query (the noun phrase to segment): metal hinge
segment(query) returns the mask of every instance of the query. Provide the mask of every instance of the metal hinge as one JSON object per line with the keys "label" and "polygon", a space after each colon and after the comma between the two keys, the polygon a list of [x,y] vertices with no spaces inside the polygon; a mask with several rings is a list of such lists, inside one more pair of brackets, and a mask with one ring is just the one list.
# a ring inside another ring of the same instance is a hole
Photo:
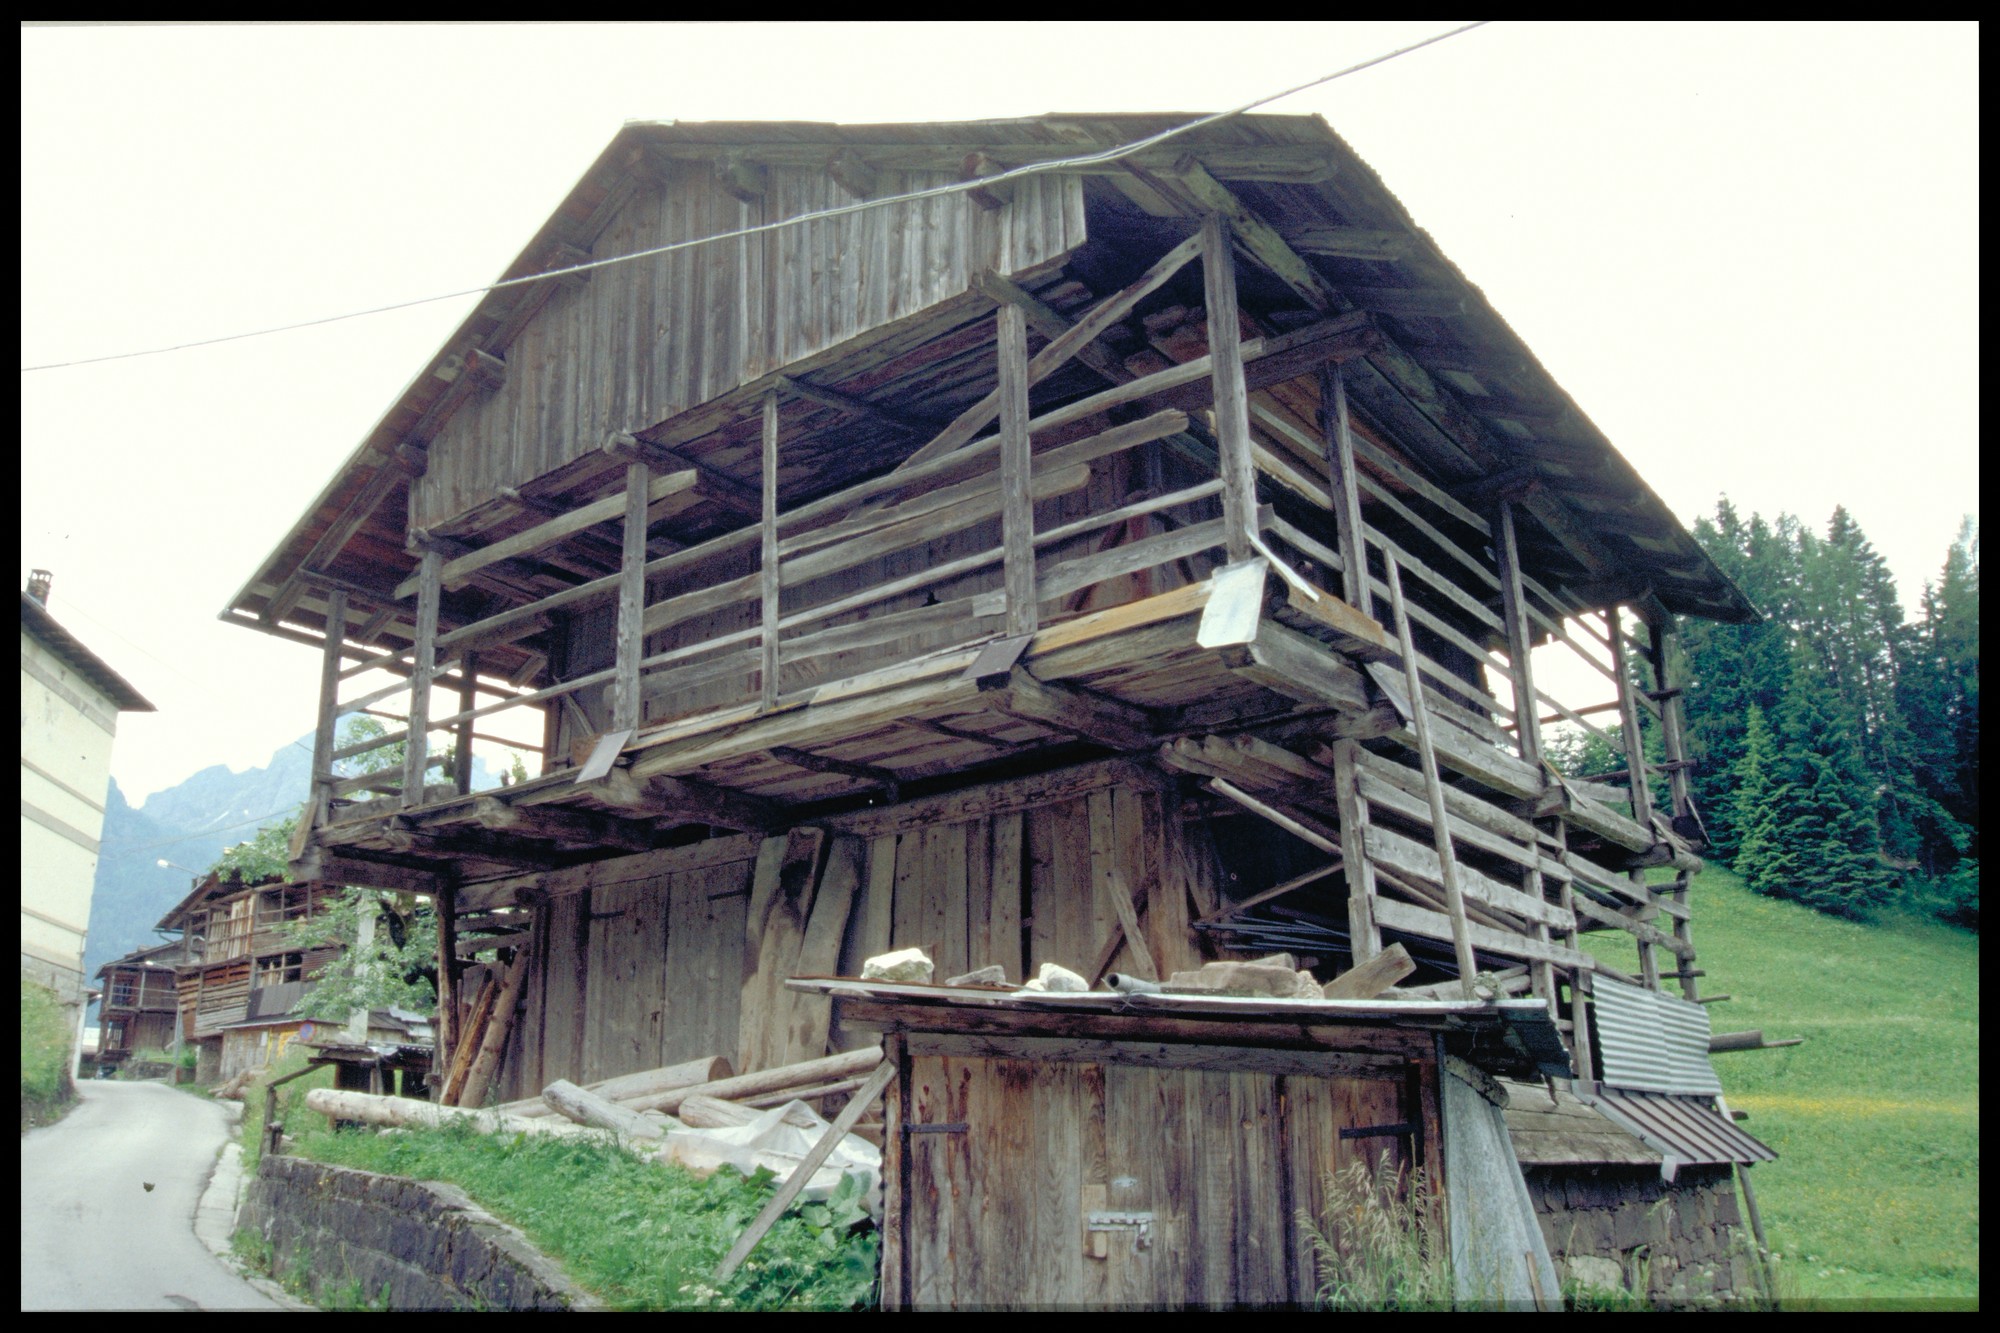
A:
{"label": "metal hinge", "polygon": [[937,1122],[933,1123],[907,1123],[901,1126],[901,1133],[906,1136],[918,1134],[942,1134],[965,1133],[969,1128],[969,1122]]}

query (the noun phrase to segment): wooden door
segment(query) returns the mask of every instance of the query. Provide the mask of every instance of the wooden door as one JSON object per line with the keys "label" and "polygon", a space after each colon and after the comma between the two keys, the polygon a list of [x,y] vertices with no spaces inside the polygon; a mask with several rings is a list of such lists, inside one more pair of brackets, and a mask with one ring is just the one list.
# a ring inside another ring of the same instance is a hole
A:
{"label": "wooden door", "polygon": [[[1310,1241],[1297,1215],[1324,1216],[1326,1175],[1356,1159],[1405,1169],[1427,1160],[1436,1120],[1424,1114],[1434,1086],[1414,1063],[1334,1076],[1314,1070],[1308,1054],[1297,1072],[1200,1067],[1053,1058],[1068,1042],[1027,1038],[912,1037],[898,1096],[900,1127],[887,1156],[891,1241],[885,1248],[884,1305],[921,1308],[1271,1306],[1310,1305],[1318,1283]],[[1173,1065],[1225,1048],[1152,1048],[1134,1054]]]}

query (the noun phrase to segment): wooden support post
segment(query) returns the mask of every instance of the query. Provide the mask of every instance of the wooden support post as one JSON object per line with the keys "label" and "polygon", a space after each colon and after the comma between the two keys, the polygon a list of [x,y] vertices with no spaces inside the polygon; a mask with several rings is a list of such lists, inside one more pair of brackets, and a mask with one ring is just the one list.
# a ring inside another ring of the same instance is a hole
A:
{"label": "wooden support post", "polygon": [[779,689],[779,619],[781,586],[777,528],[778,466],[778,395],[774,392],[765,395],[762,407],[760,566],[759,591],[761,610],[760,671],[760,704],[766,711],[776,705]]}
{"label": "wooden support post", "polygon": [[1033,634],[1038,626],[1034,546],[1025,313],[1018,305],[1001,305],[998,314],[1000,461],[1006,633],[1009,637]]}
{"label": "wooden support post", "polygon": [[456,792],[462,796],[471,792],[473,754],[474,720],[464,715],[471,713],[477,706],[476,654],[469,651],[461,655],[459,683],[459,712],[463,718],[456,727],[453,781]]}
{"label": "wooden support post", "polygon": [[[1611,661],[1617,687],[1621,733],[1626,759],[1633,819],[1644,829],[1651,830],[1651,804],[1642,733],[1639,726],[1631,664],[1627,654],[1626,637],[1622,630],[1620,606],[1612,605],[1603,612]],[[1661,986],[1657,949],[1647,938],[1638,937],[1637,948],[1643,982],[1647,988],[1658,991]],[[1646,897],[1646,872],[1642,868],[1629,871],[1629,878],[1639,889],[1639,896]]]}
{"label": "wooden support post", "polygon": [[1256,495],[1233,255],[1227,219],[1213,212],[1204,219],[1201,236],[1216,432],[1218,436],[1227,552],[1232,564],[1255,555]]}
{"label": "wooden support post", "polygon": [[456,957],[456,888],[448,883],[435,895],[434,904],[438,925],[437,992],[436,1018],[434,1022],[435,1038],[432,1066],[440,1075],[430,1084],[431,1100],[441,1102],[446,1084],[445,1072],[450,1069],[453,1044],[457,1036],[455,1020],[458,988],[458,965]]}
{"label": "wooden support post", "polygon": [[1641,730],[1639,725],[1634,683],[1628,658],[1625,637],[1620,627],[1620,608],[1614,604],[1603,612],[1609,634],[1609,651],[1618,691],[1619,714],[1629,777],[1633,819],[1643,828],[1649,828],[1652,805]]}
{"label": "wooden support post", "polygon": [[1516,743],[1523,760],[1539,769],[1543,754],[1538,703],[1531,666],[1532,643],[1530,639],[1512,500],[1501,500],[1494,530],[1497,537],[1502,606],[1516,723]]}
{"label": "wooden support post", "polygon": [[312,802],[303,822],[314,826],[327,820],[330,808],[341,662],[347,612],[347,593],[336,588],[328,594],[325,646],[323,655],[313,757]]}
{"label": "wooden support post", "polygon": [[1337,536],[1337,551],[1343,563],[1342,580],[1344,601],[1367,614],[1372,614],[1367,574],[1366,548],[1353,440],[1350,427],[1342,367],[1331,362],[1320,369],[1322,429],[1328,445],[1330,491]]}
{"label": "wooden support post", "polygon": [[[1671,617],[1648,621],[1651,644],[1650,658],[1660,703],[1664,749],[1668,764],[1670,800],[1677,827],[1693,811],[1686,757],[1682,692],[1676,682],[1672,664],[1676,641]],[[1690,927],[1686,914],[1675,917],[1671,933],[1690,950],[1677,957],[1677,976],[1684,998],[1695,1001],[1700,999]],[[1669,895],[1682,906],[1686,904],[1692,874],[1683,869]]]}
{"label": "wooden support post", "polygon": [[1400,572],[1393,552],[1384,549],[1385,569],[1406,677],[1408,696],[1413,702],[1411,724],[1414,732],[1431,812],[1434,840],[1446,896],[1462,990],[1465,998],[1472,998],[1476,965],[1470,944],[1461,889],[1451,840],[1450,827],[1429,726],[1429,709],[1424,701],[1412,631],[1401,588]]}
{"label": "wooden support post", "polygon": [[420,557],[416,640],[412,648],[413,670],[410,679],[410,695],[403,781],[400,803],[403,808],[413,808],[422,804],[428,760],[427,737],[431,685],[436,665],[435,646],[441,589],[442,553],[434,547],[428,547]]}
{"label": "wooden support post", "polygon": [[612,731],[626,731],[640,726],[643,711],[640,669],[643,654],[647,551],[645,543],[651,470],[646,462],[635,459],[627,463],[623,536],[619,582],[616,653],[613,692]]}
{"label": "wooden support post", "polygon": [[1374,919],[1375,883],[1373,865],[1367,846],[1368,807],[1359,792],[1359,766],[1356,754],[1360,744],[1352,740],[1339,740],[1332,746],[1343,861],[1349,890],[1349,924],[1353,961],[1356,966],[1375,958],[1381,951],[1380,931]]}

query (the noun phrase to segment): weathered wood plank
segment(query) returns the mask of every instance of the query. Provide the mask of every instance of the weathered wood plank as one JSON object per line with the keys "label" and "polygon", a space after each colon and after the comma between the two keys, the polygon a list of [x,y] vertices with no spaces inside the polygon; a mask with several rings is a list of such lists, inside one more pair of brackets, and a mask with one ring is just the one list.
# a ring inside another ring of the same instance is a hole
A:
{"label": "weathered wood plank", "polygon": [[1237,296],[1229,221],[1220,213],[1210,213],[1204,220],[1200,237],[1207,311],[1209,352],[1213,373],[1215,425],[1220,449],[1220,472],[1223,483],[1226,541],[1230,561],[1247,560],[1253,553],[1251,538],[1255,528],[1256,499],[1254,467],[1250,455],[1250,437]]}

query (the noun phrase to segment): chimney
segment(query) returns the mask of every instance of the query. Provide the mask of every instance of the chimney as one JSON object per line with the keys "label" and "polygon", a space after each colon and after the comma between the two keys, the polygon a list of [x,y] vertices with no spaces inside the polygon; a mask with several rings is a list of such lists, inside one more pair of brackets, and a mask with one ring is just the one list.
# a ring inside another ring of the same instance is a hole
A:
{"label": "chimney", "polygon": [[26,594],[39,604],[46,607],[52,578],[51,572],[43,569],[35,569],[31,572]]}

